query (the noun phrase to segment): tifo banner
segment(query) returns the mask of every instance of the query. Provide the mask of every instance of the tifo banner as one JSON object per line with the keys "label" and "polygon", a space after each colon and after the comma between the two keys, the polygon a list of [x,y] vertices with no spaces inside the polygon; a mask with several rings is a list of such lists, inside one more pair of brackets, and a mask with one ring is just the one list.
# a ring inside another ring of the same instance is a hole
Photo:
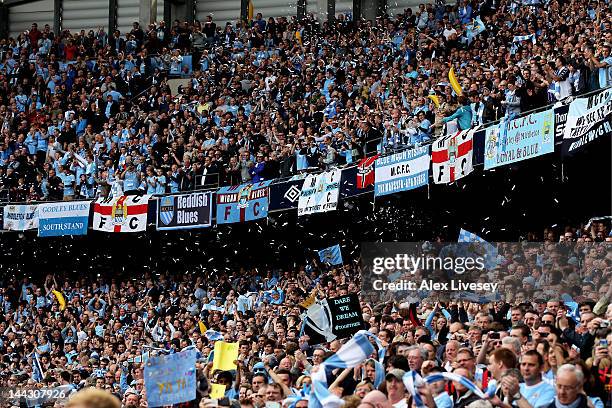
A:
{"label": "tifo banner", "polygon": [[484,166],[485,170],[497,167],[543,155],[554,151],[554,117],[553,108],[545,111],[531,114],[513,120],[503,121],[497,126],[493,126],[486,129]]}
{"label": "tifo banner", "polygon": [[90,206],[90,201],[79,201],[75,202],[61,202],[40,204],[38,210],[39,216],[38,237],[72,235],[86,235],[88,226]]}
{"label": "tifo banner", "polygon": [[159,230],[166,230],[210,227],[212,223],[212,192],[199,192],[197,193],[185,194],[161,197],[158,199],[156,221],[156,228]]}
{"label": "tifo banner", "polygon": [[22,231],[38,228],[39,220],[38,209],[38,205],[8,205],[4,207],[3,226],[5,230]]}
{"label": "tifo banner", "polygon": [[563,138],[563,154],[570,154],[577,149],[598,138],[612,135],[612,87],[597,94],[584,98],[578,98],[570,103]]}
{"label": "tifo banner", "polygon": [[150,357],[144,369],[144,378],[148,404],[149,407],[158,407],[176,404],[194,400],[196,396],[196,349],[192,349],[168,355]]}
{"label": "tifo banner", "polygon": [[473,140],[475,130],[466,130],[457,132],[456,134],[445,136],[433,143],[432,148],[432,164],[434,183],[450,183],[463,177],[471,173],[473,169]]}
{"label": "tifo banner", "polygon": [[141,196],[135,195],[130,196],[125,196],[104,198],[100,198],[94,203],[93,224],[93,230],[112,232],[138,232],[146,230],[147,223],[148,203],[150,195],[145,195]]}
{"label": "tifo banner", "polygon": [[411,149],[385,157],[377,158],[375,166],[375,196],[381,196],[403,191],[414,189],[428,184],[429,166],[430,159],[429,150],[429,145],[417,148]]}
{"label": "tifo banner", "polygon": [[216,194],[217,210],[216,214],[217,224],[235,223],[255,220],[267,217],[269,204],[269,186],[272,181],[264,181],[254,184],[250,183],[220,188]]}
{"label": "tifo banner", "polygon": [[335,169],[314,175],[310,175],[304,180],[298,203],[298,216],[303,215],[331,211],[336,210],[338,202],[341,176],[341,170]]}

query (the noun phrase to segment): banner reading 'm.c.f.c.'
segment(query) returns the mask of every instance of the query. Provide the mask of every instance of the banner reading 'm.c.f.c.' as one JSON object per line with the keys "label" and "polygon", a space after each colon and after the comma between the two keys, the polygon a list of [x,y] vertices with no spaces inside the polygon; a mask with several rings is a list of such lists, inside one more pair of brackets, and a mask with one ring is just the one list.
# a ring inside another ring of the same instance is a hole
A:
{"label": "banner reading 'm.c.f.c.'", "polygon": [[492,126],[486,129],[484,151],[484,166],[485,170],[525,160],[554,152],[554,111],[550,109],[542,112],[534,113],[512,120],[503,121],[497,126]]}

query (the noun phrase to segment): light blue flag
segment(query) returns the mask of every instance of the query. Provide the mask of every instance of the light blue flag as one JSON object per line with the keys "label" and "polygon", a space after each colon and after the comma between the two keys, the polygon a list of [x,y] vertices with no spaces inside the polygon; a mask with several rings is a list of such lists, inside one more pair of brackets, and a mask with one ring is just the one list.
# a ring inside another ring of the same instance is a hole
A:
{"label": "light blue flag", "polygon": [[185,351],[163,356],[150,357],[147,364],[145,365],[144,374],[145,387],[147,391],[147,399],[150,407],[158,407],[167,405],[171,405],[194,400],[196,396],[196,352],[193,348]]}
{"label": "light blue flag", "polygon": [[485,24],[484,24],[481,19],[479,15],[473,19],[471,23],[467,25],[466,38],[467,36],[468,44],[470,44],[476,36],[486,30]]}
{"label": "light blue flag", "polygon": [[530,41],[534,44],[536,44],[537,40],[536,38],[536,34],[532,34],[519,36],[515,36],[513,37],[513,41],[514,43],[519,42],[519,43],[523,41]]}
{"label": "light blue flag", "polygon": [[490,243],[475,234],[465,230],[461,229],[459,234],[458,243],[480,243],[485,252],[484,256],[485,260],[485,267],[488,269],[493,269],[497,264],[498,251],[496,247]]}
{"label": "light blue flag", "polygon": [[34,352],[36,353],[33,353],[33,368],[32,379],[37,382],[41,382],[43,379],[43,372],[42,367],[39,360],[38,353]]}
{"label": "light blue flag", "polygon": [[342,265],[343,261],[339,244],[335,245],[318,251],[321,262],[328,263],[332,265]]}

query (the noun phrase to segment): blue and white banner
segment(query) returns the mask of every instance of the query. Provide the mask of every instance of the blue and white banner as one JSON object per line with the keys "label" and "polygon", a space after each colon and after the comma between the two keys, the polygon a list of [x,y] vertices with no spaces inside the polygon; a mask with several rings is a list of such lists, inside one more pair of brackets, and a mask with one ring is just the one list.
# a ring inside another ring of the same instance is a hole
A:
{"label": "blue and white banner", "polygon": [[342,172],[338,169],[333,170],[314,175],[308,175],[303,183],[298,202],[298,216],[308,214],[326,212],[336,210],[338,202],[341,176]]}
{"label": "blue and white banner", "polygon": [[167,230],[197,228],[210,227],[212,223],[212,210],[213,206],[212,199],[212,192],[202,192],[161,197],[158,198],[156,225],[157,230]]}
{"label": "blue and white banner", "polygon": [[429,172],[430,162],[429,145],[417,148],[411,149],[388,156],[377,158],[375,166],[375,196],[381,196],[414,189],[428,184],[429,180]]}
{"label": "blue and white banner", "polygon": [[554,152],[554,113],[553,108],[542,112],[534,113],[513,120],[503,121],[498,125],[486,128],[485,143],[484,166],[485,170],[517,162]]}
{"label": "blue and white banner", "polygon": [[531,41],[535,45],[537,41],[535,32],[534,34],[518,36],[514,36],[513,41],[514,42]]}
{"label": "blue and white banner", "polygon": [[61,202],[40,204],[38,211],[39,215],[38,236],[42,237],[72,235],[86,235],[88,226],[89,215],[91,202],[85,201],[78,201],[76,202]]}
{"label": "blue and white banner", "polygon": [[264,181],[254,184],[250,183],[227,187],[223,187],[217,190],[217,209],[216,216],[217,224],[235,223],[255,220],[267,217],[269,204],[269,186],[272,181]]}
{"label": "blue and white banner", "polygon": [[150,407],[158,407],[180,403],[194,400],[196,396],[196,352],[194,348],[169,355],[150,357],[144,369],[144,379],[148,403]]}
{"label": "blue and white banner", "polygon": [[565,126],[563,133],[563,154],[566,155],[601,137],[610,137],[612,134],[612,88],[609,88],[599,93],[583,98],[576,99],[570,103]]}
{"label": "blue and white banner", "polygon": [[4,220],[3,227],[5,230],[22,231],[33,229],[37,229],[39,224],[38,207],[37,205],[8,205],[4,207]]}

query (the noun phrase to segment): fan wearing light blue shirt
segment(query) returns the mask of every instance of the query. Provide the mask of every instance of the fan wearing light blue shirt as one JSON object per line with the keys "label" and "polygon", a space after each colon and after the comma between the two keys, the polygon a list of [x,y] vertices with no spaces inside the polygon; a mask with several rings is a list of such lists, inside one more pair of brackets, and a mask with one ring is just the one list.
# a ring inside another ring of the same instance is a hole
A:
{"label": "fan wearing light blue shirt", "polygon": [[518,380],[511,378],[512,385],[509,390],[513,400],[512,405],[522,408],[540,408],[549,406],[555,400],[555,389],[548,383],[543,381],[542,376],[542,369],[544,365],[543,357],[536,350],[528,350],[521,356],[520,365],[520,372],[524,379],[524,383],[518,384]]}

